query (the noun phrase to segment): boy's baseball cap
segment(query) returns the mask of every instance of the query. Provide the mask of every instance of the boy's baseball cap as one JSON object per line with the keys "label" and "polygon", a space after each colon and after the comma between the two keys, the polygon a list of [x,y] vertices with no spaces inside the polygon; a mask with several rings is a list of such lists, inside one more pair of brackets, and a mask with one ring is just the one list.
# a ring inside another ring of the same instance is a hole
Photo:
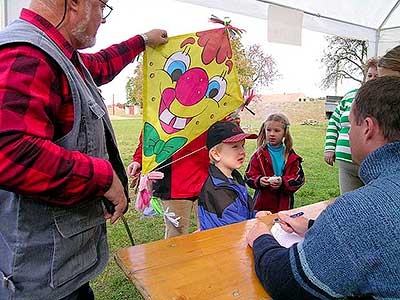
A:
{"label": "boy's baseball cap", "polygon": [[208,150],[221,143],[231,143],[239,141],[246,139],[256,139],[258,135],[254,134],[248,134],[244,133],[242,129],[240,128],[238,124],[232,122],[226,121],[220,121],[213,124],[209,129],[207,133],[206,144]]}

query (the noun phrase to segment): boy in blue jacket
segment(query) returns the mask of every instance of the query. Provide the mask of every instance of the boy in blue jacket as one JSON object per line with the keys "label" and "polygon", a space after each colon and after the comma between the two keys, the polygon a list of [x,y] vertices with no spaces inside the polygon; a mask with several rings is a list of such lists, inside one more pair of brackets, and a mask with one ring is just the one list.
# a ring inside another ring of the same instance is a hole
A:
{"label": "boy in blue jacket", "polygon": [[209,128],[207,135],[206,143],[210,158],[209,175],[202,188],[199,198],[199,218],[201,231],[247,220],[256,217],[260,217],[271,213],[264,211],[256,213],[253,209],[252,199],[247,190],[242,176],[237,170],[242,166],[246,154],[244,149],[245,139],[256,139],[257,135],[244,133],[242,129],[235,123],[227,121],[218,121]]}

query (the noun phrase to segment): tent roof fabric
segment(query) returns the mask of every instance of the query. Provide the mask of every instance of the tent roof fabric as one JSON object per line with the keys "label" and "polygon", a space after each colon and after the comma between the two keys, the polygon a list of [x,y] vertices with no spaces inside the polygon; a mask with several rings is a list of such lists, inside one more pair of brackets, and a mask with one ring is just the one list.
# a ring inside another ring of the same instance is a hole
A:
{"label": "tent roof fabric", "polygon": [[199,0],[177,0],[179,1],[219,9],[262,19],[267,19],[267,14],[268,6],[273,4],[285,7],[299,10],[304,12],[303,27],[314,31],[370,41],[371,55],[383,54],[387,50],[400,43],[400,0],[387,0],[383,1],[369,0],[337,0],[333,1],[319,0],[309,1],[311,0]]}

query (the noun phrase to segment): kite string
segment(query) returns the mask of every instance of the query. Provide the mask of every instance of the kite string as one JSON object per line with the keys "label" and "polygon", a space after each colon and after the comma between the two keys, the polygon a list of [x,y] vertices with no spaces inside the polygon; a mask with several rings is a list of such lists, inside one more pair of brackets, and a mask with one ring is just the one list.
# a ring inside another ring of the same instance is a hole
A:
{"label": "kite string", "polygon": [[158,171],[170,165],[183,159],[200,151],[207,148],[205,147],[207,146],[204,146],[200,148],[179,158],[168,163],[164,165],[153,170],[154,171]]}

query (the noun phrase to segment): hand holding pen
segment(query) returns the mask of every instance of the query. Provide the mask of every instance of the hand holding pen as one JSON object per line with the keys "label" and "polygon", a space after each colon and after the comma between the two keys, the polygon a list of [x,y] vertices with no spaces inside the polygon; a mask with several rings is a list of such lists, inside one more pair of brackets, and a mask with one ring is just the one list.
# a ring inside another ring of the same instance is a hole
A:
{"label": "hand holding pen", "polygon": [[300,212],[293,214],[291,214],[287,211],[282,211],[278,213],[278,218],[274,219],[275,222],[279,222],[283,230],[289,233],[295,232],[296,233],[300,236],[304,236],[305,233],[308,229],[308,222],[309,220],[307,218],[303,217],[304,212]]}

